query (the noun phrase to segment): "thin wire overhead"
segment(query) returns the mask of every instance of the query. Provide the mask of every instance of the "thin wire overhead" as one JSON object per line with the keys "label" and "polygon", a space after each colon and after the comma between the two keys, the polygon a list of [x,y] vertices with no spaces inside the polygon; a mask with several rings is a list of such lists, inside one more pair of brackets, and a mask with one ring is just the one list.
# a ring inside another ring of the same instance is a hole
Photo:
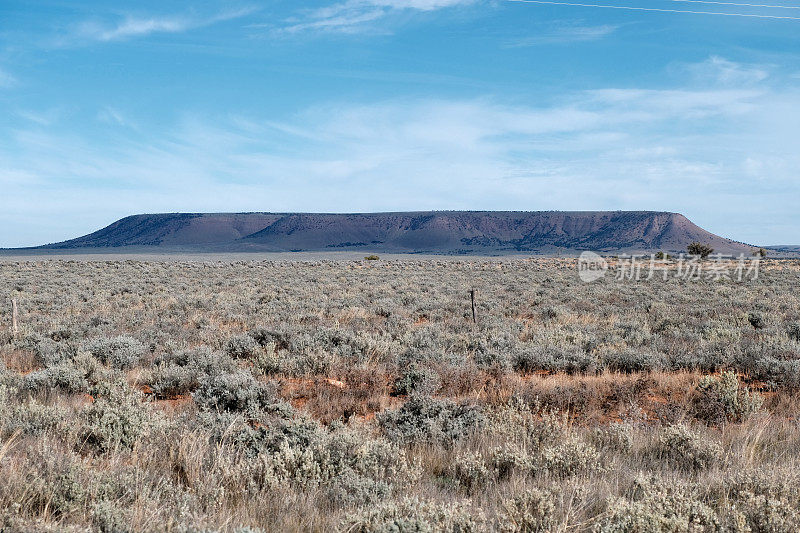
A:
{"label": "thin wire overhead", "polygon": [[[800,17],[785,16],[764,14],[732,13],[730,12],[717,12],[697,11],[673,9],[661,8],[655,8],[586,3],[568,2],[549,0],[506,0],[510,2],[553,5],[584,7],[653,12],[710,15],[767,19],[792,20],[800,20]],[[691,0],[699,2],[701,0]],[[744,6],[746,4],[737,4]]]}
{"label": "thin wire overhead", "polygon": [[771,5],[769,4],[753,4],[747,3],[729,2],[710,0],[668,0],[674,2],[708,4],[745,7],[755,7],[777,9],[800,9],[800,6]]}

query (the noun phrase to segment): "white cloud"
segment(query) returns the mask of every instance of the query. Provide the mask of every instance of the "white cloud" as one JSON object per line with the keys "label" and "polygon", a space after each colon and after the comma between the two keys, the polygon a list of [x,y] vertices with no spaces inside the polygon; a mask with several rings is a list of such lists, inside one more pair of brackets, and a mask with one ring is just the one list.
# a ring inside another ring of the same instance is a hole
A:
{"label": "white cloud", "polygon": [[770,74],[768,65],[753,65],[734,62],[718,56],[710,56],[707,60],[698,63],[687,65],[687,70],[694,76],[697,81],[735,87],[735,86],[754,85],[767,79]]}
{"label": "white cloud", "polygon": [[87,23],[82,26],[80,32],[85,37],[101,41],[111,41],[155,33],[175,33],[184,31],[192,27],[189,19],[179,18],[145,19],[129,18],[120,23],[110,26],[97,23]]}
{"label": "white cloud", "polygon": [[374,31],[370,24],[391,15],[406,11],[432,11],[455,6],[473,3],[477,0],[347,0],[326,7],[308,11],[301,17],[289,20],[279,31],[283,33],[299,33],[309,31],[322,31],[344,33],[355,33],[369,29]]}
{"label": "white cloud", "polygon": [[595,41],[602,39],[614,33],[619,29],[620,25],[600,25],[592,26],[573,23],[561,23],[542,29],[537,34],[510,42],[508,46],[512,48],[521,47],[534,46],[544,44],[558,44]]}
{"label": "white cloud", "polygon": [[359,9],[339,12],[328,15],[323,15],[318,13],[311,15],[307,21],[290,24],[280,30],[282,33],[299,33],[313,30],[346,33],[355,33],[361,31],[366,24],[377,20],[385,16],[386,12],[381,9]]}
{"label": "white cloud", "polygon": [[255,12],[252,8],[229,11],[205,17],[201,17],[194,15],[182,15],[151,17],[126,16],[123,20],[112,23],[93,21],[88,21],[79,25],[67,41],[78,40],[85,40],[105,42],[123,40],[158,33],[179,33],[225,21],[242,17]]}

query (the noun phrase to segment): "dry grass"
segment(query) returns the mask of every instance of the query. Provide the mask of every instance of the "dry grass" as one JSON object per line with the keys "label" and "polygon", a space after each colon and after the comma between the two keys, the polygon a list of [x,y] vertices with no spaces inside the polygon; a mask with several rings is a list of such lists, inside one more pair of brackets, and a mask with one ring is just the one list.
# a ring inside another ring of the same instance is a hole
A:
{"label": "dry grass", "polygon": [[[0,529],[12,531],[234,531],[242,527],[274,531],[712,531],[797,531],[800,526],[800,427],[797,422],[800,363],[800,301],[793,290],[800,278],[798,262],[766,261],[758,282],[620,282],[610,279],[592,284],[578,282],[573,259],[508,261],[286,262],[0,262],[0,293],[20,300],[22,333],[0,332]],[[478,287],[478,324],[472,323],[468,289]],[[9,323],[9,311],[2,309],[0,323]]]}

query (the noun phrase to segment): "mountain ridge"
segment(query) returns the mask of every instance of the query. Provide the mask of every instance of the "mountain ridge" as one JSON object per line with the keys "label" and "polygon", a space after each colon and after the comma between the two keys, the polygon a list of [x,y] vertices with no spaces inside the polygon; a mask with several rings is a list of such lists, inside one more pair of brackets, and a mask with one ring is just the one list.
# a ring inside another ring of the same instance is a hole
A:
{"label": "mountain ridge", "polygon": [[409,212],[355,213],[167,213],[131,215],[89,234],[62,242],[31,248],[41,250],[73,250],[139,247],[155,250],[176,248],[189,251],[244,252],[330,251],[358,250],[391,253],[478,254],[549,253],[572,250],[592,250],[600,252],[664,251],[683,252],[691,241],[707,243],[720,253],[746,253],[753,249],[750,245],[715,235],[701,228],[679,213],[652,211],[414,211]]}

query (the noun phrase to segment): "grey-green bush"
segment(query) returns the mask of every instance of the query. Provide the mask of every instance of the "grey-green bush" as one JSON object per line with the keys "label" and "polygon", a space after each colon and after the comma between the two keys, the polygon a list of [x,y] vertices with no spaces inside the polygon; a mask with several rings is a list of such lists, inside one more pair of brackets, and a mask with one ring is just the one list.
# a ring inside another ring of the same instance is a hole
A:
{"label": "grey-green bush", "polygon": [[692,404],[694,413],[697,418],[712,423],[718,424],[726,422],[742,422],[761,409],[763,398],[757,393],[749,391],[748,387],[741,384],[735,372],[727,371],[718,378],[711,376],[705,376],[700,381]]}
{"label": "grey-green bush", "polygon": [[117,337],[96,339],[88,343],[84,348],[101,362],[117,369],[125,369],[130,368],[136,364],[144,354],[145,350],[143,344],[131,337],[122,335]]}
{"label": "grey-green bush", "polygon": [[387,437],[391,440],[403,443],[420,442],[446,443],[461,439],[482,427],[485,422],[485,418],[479,408],[471,405],[459,404],[449,400],[439,400],[427,397],[414,396],[400,408],[379,414],[378,421]]}
{"label": "grey-green bush", "polygon": [[236,359],[252,359],[257,355],[260,350],[259,344],[251,335],[241,335],[230,338],[225,345],[225,352],[230,356]]}
{"label": "grey-green bush", "polygon": [[395,382],[395,391],[397,394],[406,395],[415,393],[425,395],[430,395],[438,391],[441,386],[441,379],[438,373],[432,369],[418,366],[416,363],[412,363],[403,371],[401,375]]}
{"label": "grey-green bush", "polygon": [[723,456],[723,450],[719,443],[700,436],[689,427],[680,424],[665,427],[662,431],[654,450],[656,457],[666,461],[677,468],[689,471],[698,471],[706,469],[720,461]]}
{"label": "grey-green bush", "polygon": [[135,445],[141,435],[147,430],[151,423],[151,414],[147,408],[142,402],[142,393],[130,388],[125,382],[118,381],[99,384],[91,390],[95,398],[94,402],[84,408],[83,417],[82,440],[87,444],[94,447],[103,452],[118,448],[129,449]]}

